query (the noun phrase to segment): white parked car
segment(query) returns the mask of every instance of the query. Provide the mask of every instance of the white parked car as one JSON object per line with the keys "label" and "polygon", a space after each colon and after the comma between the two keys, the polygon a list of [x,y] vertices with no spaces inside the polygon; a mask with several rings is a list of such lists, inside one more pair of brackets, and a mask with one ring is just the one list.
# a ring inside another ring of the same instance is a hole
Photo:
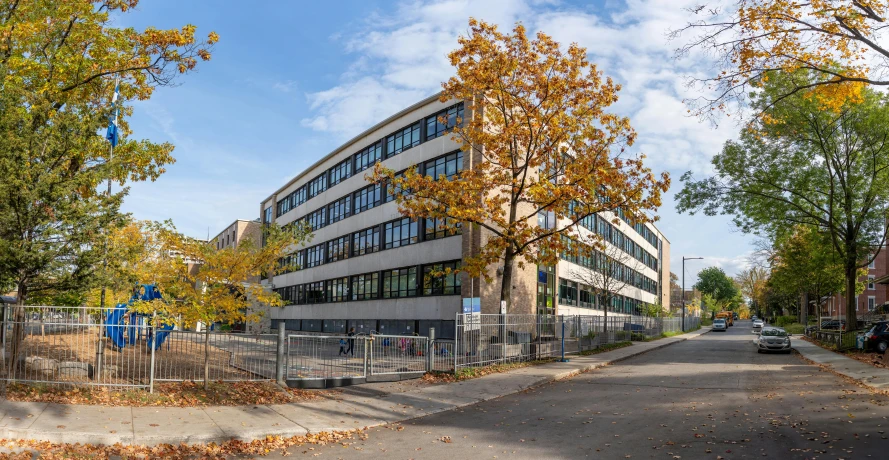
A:
{"label": "white parked car", "polygon": [[726,322],[725,319],[720,318],[714,320],[712,326],[712,331],[723,331],[723,332],[727,331],[727,327],[728,327]]}
{"label": "white parked car", "polygon": [[753,322],[753,328],[754,330],[763,328],[764,324],[763,320],[759,319],[754,319]]}

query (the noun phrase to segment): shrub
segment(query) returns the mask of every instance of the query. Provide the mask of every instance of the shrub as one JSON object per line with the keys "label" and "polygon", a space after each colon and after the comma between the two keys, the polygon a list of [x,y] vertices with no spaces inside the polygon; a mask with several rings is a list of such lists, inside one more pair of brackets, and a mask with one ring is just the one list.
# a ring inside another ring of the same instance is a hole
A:
{"label": "shrub", "polygon": [[775,321],[775,325],[779,327],[783,327],[787,325],[795,323],[798,319],[794,316],[778,316]]}
{"label": "shrub", "polygon": [[632,333],[631,336],[631,341],[645,341],[646,339],[645,335],[642,333]]}
{"label": "shrub", "polygon": [[803,334],[805,331],[805,325],[798,323],[786,324],[788,325],[783,326],[786,331],[791,334]]}

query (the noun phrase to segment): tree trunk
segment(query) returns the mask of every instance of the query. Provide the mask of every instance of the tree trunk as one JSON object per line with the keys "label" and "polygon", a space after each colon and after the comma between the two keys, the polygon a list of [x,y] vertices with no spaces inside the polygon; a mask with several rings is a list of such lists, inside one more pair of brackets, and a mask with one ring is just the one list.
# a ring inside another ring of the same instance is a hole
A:
{"label": "tree trunk", "polygon": [[857,329],[857,302],[855,290],[856,290],[857,278],[857,262],[854,258],[854,254],[850,257],[854,260],[847,261],[845,269],[846,285],[846,330],[853,330]]}
{"label": "tree trunk", "polygon": [[[16,374],[15,372],[23,346],[24,338],[25,307],[24,307],[27,290],[27,285],[23,283],[19,283],[17,287],[18,293],[16,304],[13,310],[13,328],[8,359],[5,367],[7,379],[14,378]],[[6,355],[3,359],[7,359]]]}
{"label": "tree trunk", "polygon": [[513,267],[514,253],[511,247],[507,247],[504,256],[504,263],[501,281],[501,301],[505,301],[506,308],[504,313],[508,314],[511,312],[512,308],[511,286],[513,274]]}

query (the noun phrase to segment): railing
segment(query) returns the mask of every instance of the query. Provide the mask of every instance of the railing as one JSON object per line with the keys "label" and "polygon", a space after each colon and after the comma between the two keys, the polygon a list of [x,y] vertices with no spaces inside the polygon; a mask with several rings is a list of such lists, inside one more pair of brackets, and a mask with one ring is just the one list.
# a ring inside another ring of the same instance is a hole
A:
{"label": "railing", "polygon": [[[52,384],[76,384],[120,387],[153,388],[154,382],[275,380],[279,374],[286,380],[362,379],[372,375],[420,374],[431,370],[453,372],[462,368],[543,359],[581,353],[615,342],[646,339],[681,329],[681,318],[657,318],[623,315],[596,316],[592,315],[551,316],[533,315],[457,314],[455,339],[434,340],[420,336],[374,335],[258,334],[168,330],[159,348],[151,347],[156,331],[146,317],[128,314],[119,325],[107,326],[105,316],[96,308],[29,307],[17,311],[18,318],[8,313],[2,335],[4,366],[12,371],[1,379]],[[685,318],[686,330],[696,329],[700,318],[689,316]],[[15,366],[7,366],[11,359],[15,360]]]}
{"label": "railing", "polygon": [[827,347],[832,348],[838,351],[842,351],[855,348],[857,337],[862,331],[813,330],[805,330],[805,335]]}
{"label": "railing", "polygon": [[426,357],[430,351],[430,342],[427,337],[412,336],[374,335],[371,344],[371,352],[370,357],[371,375],[379,375],[413,373],[426,373],[429,361]]}
{"label": "railing", "polygon": [[369,336],[327,336],[294,334],[287,337],[286,357],[287,355],[286,374],[286,380],[320,380],[366,378],[367,373],[367,355]]}

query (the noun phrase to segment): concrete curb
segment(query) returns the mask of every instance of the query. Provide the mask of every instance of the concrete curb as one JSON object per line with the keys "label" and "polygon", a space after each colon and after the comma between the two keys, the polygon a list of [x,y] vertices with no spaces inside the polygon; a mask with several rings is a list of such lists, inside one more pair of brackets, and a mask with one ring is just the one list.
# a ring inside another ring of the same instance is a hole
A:
{"label": "concrete curb", "polygon": [[[0,401],[0,438],[9,439],[104,445],[131,444],[139,445],[221,443],[231,440],[252,441],[272,436],[291,437],[314,433],[367,428],[411,420],[492,400],[565,379],[698,337],[711,331],[703,329],[683,335],[646,342],[596,355],[572,357],[569,363],[551,363],[444,385],[431,386],[401,393],[390,393],[378,397],[344,394],[341,399],[328,399],[318,402],[272,406],[250,406],[187,408],[141,408],[67,405]],[[146,420],[156,413],[156,423],[147,424]],[[614,353],[610,359],[605,354]]]}

